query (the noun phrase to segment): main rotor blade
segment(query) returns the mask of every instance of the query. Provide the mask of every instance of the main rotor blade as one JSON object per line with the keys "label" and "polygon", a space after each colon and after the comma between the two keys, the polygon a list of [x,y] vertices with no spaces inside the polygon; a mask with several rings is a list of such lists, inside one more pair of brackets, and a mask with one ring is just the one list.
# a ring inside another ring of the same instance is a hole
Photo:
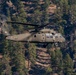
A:
{"label": "main rotor blade", "polygon": [[46,25],[42,25],[37,27],[41,29],[47,26],[49,26],[51,28],[58,28],[60,26],[56,25],[55,25],[48,23]]}
{"label": "main rotor blade", "polygon": [[11,21],[6,21],[7,23],[18,24],[26,25],[33,26],[38,26],[40,25],[31,24],[19,22]]}

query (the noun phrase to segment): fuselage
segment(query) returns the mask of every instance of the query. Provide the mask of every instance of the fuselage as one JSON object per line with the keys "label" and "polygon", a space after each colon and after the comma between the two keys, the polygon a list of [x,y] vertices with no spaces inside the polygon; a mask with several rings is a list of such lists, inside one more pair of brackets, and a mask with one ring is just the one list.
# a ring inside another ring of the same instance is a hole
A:
{"label": "fuselage", "polygon": [[38,42],[36,43],[40,42],[45,43],[46,42],[50,42],[48,43],[53,42],[65,42],[65,38],[59,33],[51,34],[53,33],[23,33],[25,34],[20,34],[11,36],[7,36],[6,39],[14,41],[28,42]]}

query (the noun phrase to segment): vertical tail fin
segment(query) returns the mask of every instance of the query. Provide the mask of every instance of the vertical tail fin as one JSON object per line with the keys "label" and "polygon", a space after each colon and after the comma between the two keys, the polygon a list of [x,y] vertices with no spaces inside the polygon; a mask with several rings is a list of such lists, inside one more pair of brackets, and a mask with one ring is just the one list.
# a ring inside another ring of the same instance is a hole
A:
{"label": "vertical tail fin", "polygon": [[9,36],[10,35],[8,31],[6,30],[5,23],[1,21],[0,22],[0,34],[2,34],[6,36]]}
{"label": "vertical tail fin", "polygon": [[2,26],[2,34],[6,35],[4,36],[9,36],[10,35],[8,31],[4,28]]}

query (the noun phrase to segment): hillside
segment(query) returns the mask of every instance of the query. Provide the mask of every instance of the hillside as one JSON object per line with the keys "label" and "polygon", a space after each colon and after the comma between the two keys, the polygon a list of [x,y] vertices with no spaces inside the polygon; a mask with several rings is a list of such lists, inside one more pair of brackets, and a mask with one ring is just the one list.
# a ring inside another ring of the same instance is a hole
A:
{"label": "hillside", "polygon": [[[39,0],[0,0],[0,16],[3,15],[5,15],[6,16],[8,21],[14,21],[33,24],[39,25],[43,25],[42,26],[47,24],[48,22],[49,24],[49,26],[44,27],[47,28],[53,29],[60,33],[65,37],[66,41],[63,43],[48,43],[48,44],[44,49],[44,47],[43,43],[36,43],[18,42],[10,41],[6,40],[4,35],[3,34],[0,34],[0,75],[76,75],[76,8],[76,1],[74,0]],[[33,28],[30,26],[21,25],[15,24],[4,24],[8,27],[6,28],[12,35],[27,32],[26,30]],[[0,23],[1,21],[1,16],[0,18]],[[51,28],[51,26],[52,24],[53,28]],[[1,29],[1,25],[0,27]],[[1,33],[1,30],[0,32]]]}

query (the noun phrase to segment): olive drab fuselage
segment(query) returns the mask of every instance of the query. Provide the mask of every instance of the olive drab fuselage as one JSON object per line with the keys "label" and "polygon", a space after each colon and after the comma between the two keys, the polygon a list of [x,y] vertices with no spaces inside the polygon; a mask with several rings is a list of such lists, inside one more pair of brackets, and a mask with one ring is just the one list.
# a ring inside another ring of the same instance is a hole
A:
{"label": "olive drab fuselage", "polygon": [[56,34],[50,33],[23,33],[25,34],[20,34],[11,36],[7,36],[6,39],[14,41],[28,42],[43,42],[41,43],[46,42],[64,42],[65,40],[65,38],[59,33],[54,33]]}

